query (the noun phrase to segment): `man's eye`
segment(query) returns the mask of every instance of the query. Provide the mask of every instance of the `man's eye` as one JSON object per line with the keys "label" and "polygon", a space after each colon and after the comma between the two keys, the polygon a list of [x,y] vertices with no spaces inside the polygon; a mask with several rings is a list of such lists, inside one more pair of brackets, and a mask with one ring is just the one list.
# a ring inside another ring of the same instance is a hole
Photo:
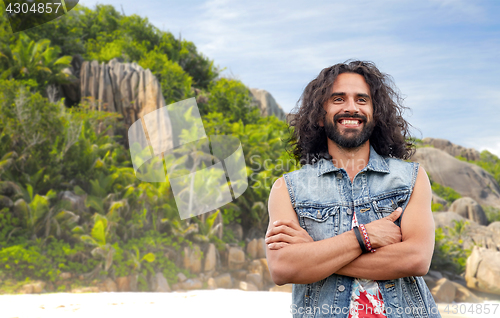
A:
{"label": "man's eye", "polygon": [[366,103],[367,101],[367,100],[363,98],[361,98],[357,100],[359,101],[357,102]]}
{"label": "man's eye", "polygon": [[342,98],[338,97],[336,98],[334,98],[333,101],[336,102],[341,102],[342,100]]}

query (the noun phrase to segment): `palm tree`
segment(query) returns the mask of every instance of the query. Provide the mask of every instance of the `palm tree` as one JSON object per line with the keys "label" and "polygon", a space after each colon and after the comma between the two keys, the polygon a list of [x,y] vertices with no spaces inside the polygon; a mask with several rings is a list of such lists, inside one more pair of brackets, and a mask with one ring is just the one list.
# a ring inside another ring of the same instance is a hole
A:
{"label": "palm tree", "polygon": [[105,216],[95,213],[93,219],[94,217],[94,225],[91,231],[90,235],[81,235],[80,238],[83,242],[95,247],[91,252],[92,256],[102,258],[104,261],[104,270],[108,270],[112,264],[113,258],[115,251],[113,247],[109,242],[111,238],[111,224],[108,224],[108,220]]}
{"label": "palm tree", "polygon": [[[60,237],[63,233],[62,229],[68,229],[79,220],[79,216],[70,211],[66,210],[63,203],[59,203],[55,205],[51,206],[50,199],[54,199],[56,195],[55,191],[51,190],[44,196],[34,194],[32,184],[28,184],[26,189],[22,188],[23,198],[18,199],[15,204],[14,211],[23,221],[23,228],[28,231],[29,236],[33,239],[43,238],[43,243],[55,229],[55,236]],[[16,227],[16,231],[22,229]]]}
{"label": "palm tree", "polygon": [[[67,82],[71,80],[71,76],[62,70],[68,68],[72,59],[71,56],[65,56],[59,57],[60,51],[59,47],[50,46],[50,40],[44,39],[35,42],[22,32],[15,43],[9,45],[5,44],[0,49],[0,78],[11,78],[24,81],[28,84],[31,79],[31,84],[38,86],[42,93],[46,94],[46,90],[49,86]],[[36,84],[32,82],[34,80]]]}

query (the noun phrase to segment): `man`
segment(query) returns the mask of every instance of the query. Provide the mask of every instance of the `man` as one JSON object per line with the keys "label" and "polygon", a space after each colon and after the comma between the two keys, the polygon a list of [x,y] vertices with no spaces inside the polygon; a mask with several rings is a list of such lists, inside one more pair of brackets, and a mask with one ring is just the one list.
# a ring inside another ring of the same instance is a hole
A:
{"label": "man", "polygon": [[404,162],[412,155],[412,144],[408,142],[408,124],[402,117],[403,106],[389,76],[382,73],[371,62],[354,61],[335,65],[322,71],[304,90],[300,107],[291,124],[294,128],[294,154],[305,165],[299,170],[286,174],[274,183],[269,200],[269,225],[266,237],[268,264],[275,284],[294,283],[291,311],[295,317],[440,317],[434,300],[421,276],[426,274],[429,268],[434,246],[434,225],[431,209],[431,188],[425,171],[416,163]]}

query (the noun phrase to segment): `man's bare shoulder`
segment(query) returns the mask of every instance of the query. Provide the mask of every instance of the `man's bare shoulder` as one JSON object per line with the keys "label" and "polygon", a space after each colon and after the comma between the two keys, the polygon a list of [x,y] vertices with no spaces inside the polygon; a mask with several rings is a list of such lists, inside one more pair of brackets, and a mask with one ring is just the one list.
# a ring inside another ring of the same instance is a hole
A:
{"label": "man's bare shoulder", "polygon": [[432,196],[432,192],[430,182],[427,173],[422,165],[419,165],[418,171],[414,187],[412,196],[414,196],[421,195],[427,198]]}
{"label": "man's bare shoulder", "polygon": [[271,204],[279,203],[280,204],[284,204],[289,203],[291,208],[291,203],[288,191],[284,177],[280,177],[280,178],[276,180],[272,187],[270,194],[269,201],[269,207],[271,207]]}
{"label": "man's bare shoulder", "polygon": [[297,220],[296,214],[291,202],[286,183],[283,176],[275,181],[271,190],[268,203],[268,207],[270,222],[271,223],[279,219],[288,219]]}
{"label": "man's bare shoulder", "polygon": [[403,216],[401,225],[404,239],[409,234],[417,236],[426,235],[430,234],[426,232],[434,232],[434,223],[432,215],[431,207],[432,193],[430,183],[427,175],[423,167],[420,165],[413,191],[403,215]]}

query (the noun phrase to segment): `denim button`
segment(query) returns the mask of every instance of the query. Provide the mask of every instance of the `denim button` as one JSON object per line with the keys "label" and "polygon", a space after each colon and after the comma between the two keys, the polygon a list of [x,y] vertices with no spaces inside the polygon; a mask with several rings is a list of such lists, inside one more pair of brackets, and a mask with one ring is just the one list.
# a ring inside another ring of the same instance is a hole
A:
{"label": "denim button", "polygon": [[322,217],[321,213],[319,210],[317,213],[317,216],[316,216],[318,219]]}
{"label": "denim button", "polygon": [[352,211],[349,207],[347,210],[347,214],[350,215],[352,214]]}
{"label": "denim button", "polygon": [[338,291],[343,292],[345,290],[345,286],[344,285],[340,285],[338,288]]}
{"label": "denim button", "polygon": [[339,179],[342,179],[342,173],[337,173],[336,177]]}
{"label": "denim button", "polygon": [[395,202],[391,200],[391,203],[392,207],[394,210],[398,208],[398,206]]}

